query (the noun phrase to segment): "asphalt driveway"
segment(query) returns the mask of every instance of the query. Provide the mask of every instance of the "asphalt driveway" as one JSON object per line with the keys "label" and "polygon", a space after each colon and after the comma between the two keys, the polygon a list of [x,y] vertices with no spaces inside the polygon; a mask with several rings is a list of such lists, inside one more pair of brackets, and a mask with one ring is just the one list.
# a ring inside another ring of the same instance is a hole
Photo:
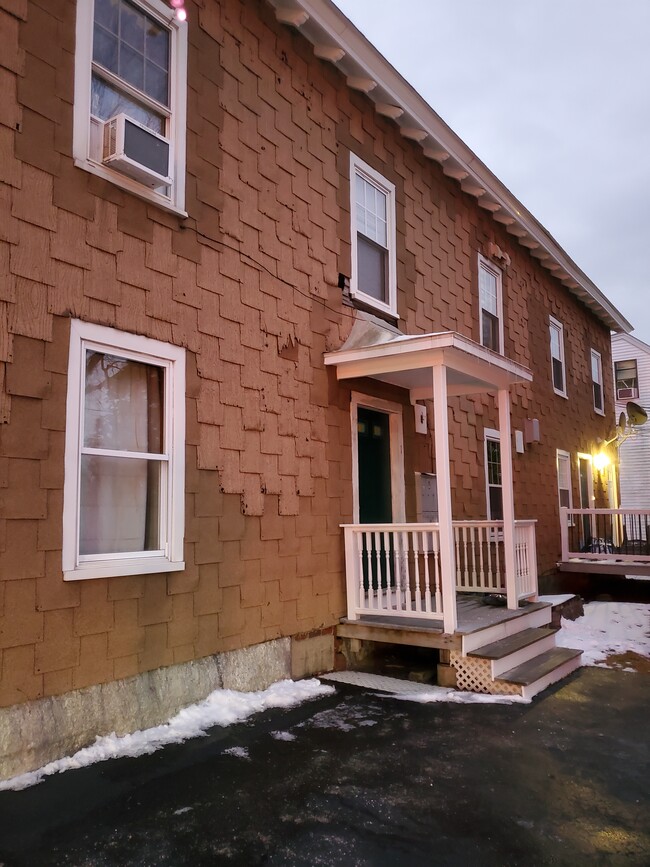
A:
{"label": "asphalt driveway", "polygon": [[271,710],[242,723],[142,758],[113,760],[46,779],[41,785],[19,792],[0,793],[0,865],[175,865],[460,865],[648,865],[650,861],[648,729],[650,688],[649,675],[591,668],[582,670],[527,705],[414,704],[348,687],[337,687],[336,693],[289,710]]}

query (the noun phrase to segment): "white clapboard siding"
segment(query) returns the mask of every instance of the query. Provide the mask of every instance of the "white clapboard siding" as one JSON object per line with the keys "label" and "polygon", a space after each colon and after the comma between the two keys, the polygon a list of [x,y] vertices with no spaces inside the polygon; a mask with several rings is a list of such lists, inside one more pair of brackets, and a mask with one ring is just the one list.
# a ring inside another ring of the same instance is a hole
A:
{"label": "white clapboard siding", "polygon": [[[650,509],[650,420],[642,427],[638,428],[633,437],[621,444],[619,452],[620,456],[620,487],[621,507],[631,509]],[[650,414],[650,346],[629,335],[619,334],[612,336],[612,362],[635,359],[637,363],[639,395],[635,402],[639,404]],[[616,419],[625,411],[627,401],[616,401]]]}

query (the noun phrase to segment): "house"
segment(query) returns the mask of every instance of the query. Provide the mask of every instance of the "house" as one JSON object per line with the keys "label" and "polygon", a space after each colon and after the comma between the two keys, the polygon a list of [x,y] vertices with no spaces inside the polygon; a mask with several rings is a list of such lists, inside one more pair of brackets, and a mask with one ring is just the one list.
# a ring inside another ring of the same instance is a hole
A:
{"label": "house", "polygon": [[[151,726],[218,686],[258,689],[280,678],[331,670],[338,640],[428,641],[468,687],[497,672],[485,654],[475,663],[469,655],[513,632],[552,652],[552,635],[537,633],[551,615],[536,599],[539,580],[554,574],[560,550],[560,505],[578,496],[578,470],[588,479],[594,453],[613,426],[610,331],[627,332],[631,326],[545,230],[329,0],[187,0],[185,23],[164,0],[0,0],[2,34],[0,255],[2,259],[0,429],[0,733],[5,777],[90,742],[96,734]],[[494,592],[508,599],[472,646],[463,637],[460,597],[474,600],[474,618],[487,616],[475,599]],[[552,678],[576,666],[572,656]],[[606,495],[594,481],[594,502]]]}
{"label": "house", "polygon": [[[641,513],[650,508],[650,500],[648,493],[650,486],[650,427],[644,424],[634,426],[632,435],[622,441],[618,447],[619,470],[620,504],[622,508],[636,512],[638,517],[629,521],[629,535],[647,541],[650,522],[650,511],[646,516]],[[628,402],[637,404],[647,413],[650,409],[650,346],[627,332],[612,336],[612,357],[614,373],[616,420],[623,414],[629,418]]]}

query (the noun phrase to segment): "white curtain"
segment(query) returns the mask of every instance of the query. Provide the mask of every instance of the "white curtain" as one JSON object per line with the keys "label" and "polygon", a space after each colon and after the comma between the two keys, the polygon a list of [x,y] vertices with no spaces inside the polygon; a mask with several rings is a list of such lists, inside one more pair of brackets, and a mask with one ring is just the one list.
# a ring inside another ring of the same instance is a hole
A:
{"label": "white curtain", "polygon": [[154,366],[89,350],[86,357],[86,367],[83,447],[106,451],[101,455],[81,454],[80,554],[126,553],[157,549],[159,545],[158,513],[161,461],[110,455],[110,451],[126,451],[136,453],[162,453],[162,392],[163,370]]}

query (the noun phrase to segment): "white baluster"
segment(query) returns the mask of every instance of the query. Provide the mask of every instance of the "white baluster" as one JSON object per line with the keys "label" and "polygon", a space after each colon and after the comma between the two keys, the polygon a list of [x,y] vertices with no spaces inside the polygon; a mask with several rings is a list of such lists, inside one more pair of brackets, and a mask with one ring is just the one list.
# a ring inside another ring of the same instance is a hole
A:
{"label": "white baluster", "polygon": [[423,561],[425,581],[425,605],[427,613],[431,613],[432,609],[432,598],[429,567],[429,533],[426,531],[422,531],[421,536],[421,540]]}

